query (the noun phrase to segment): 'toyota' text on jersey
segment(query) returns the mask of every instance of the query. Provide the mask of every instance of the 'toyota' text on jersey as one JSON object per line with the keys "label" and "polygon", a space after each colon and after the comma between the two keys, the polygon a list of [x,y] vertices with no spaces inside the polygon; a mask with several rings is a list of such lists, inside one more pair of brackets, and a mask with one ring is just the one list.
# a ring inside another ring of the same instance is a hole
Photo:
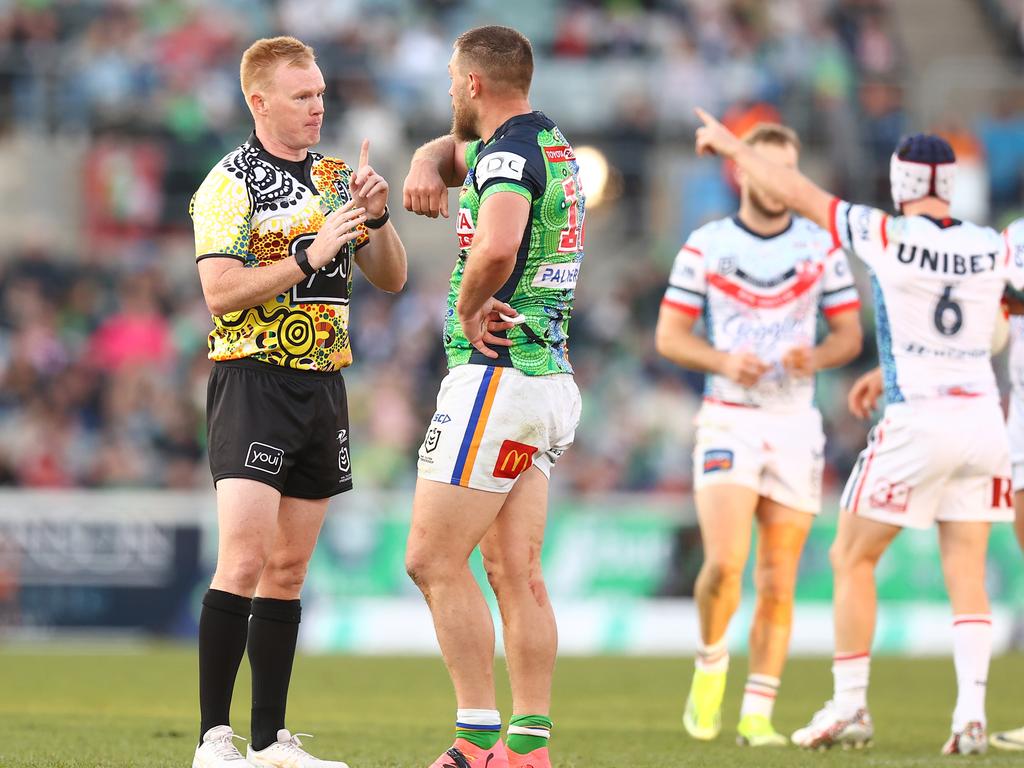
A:
{"label": "'toyota' text on jersey", "polygon": [[[517,115],[499,127],[488,141],[477,141],[467,146],[466,159],[469,171],[460,192],[456,226],[461,252],[451,277],[444,331],[444,344],[449,368],[469,363],[513,367],[531,376],[573,372],[568,357],[569,321],[584,251],[585,197],[579,180],[579,167],[570,145],[555,124],[541,112]],[[496,361],[482,355],[469,343],[458,321],[455,308],[467,260],[470,256],[480,206],[490,195],[500,192],[515,192],[531,202],[530,212],[512,274],[495,296],[525,316],[525,322],[507,331],[512,347],[494,347],[501,357]]]}

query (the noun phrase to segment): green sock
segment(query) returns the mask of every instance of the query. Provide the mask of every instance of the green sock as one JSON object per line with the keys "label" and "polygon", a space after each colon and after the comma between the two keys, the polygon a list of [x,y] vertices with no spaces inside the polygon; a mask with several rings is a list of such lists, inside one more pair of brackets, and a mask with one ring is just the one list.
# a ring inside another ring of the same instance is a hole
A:
{"label": "green sock", "polygon": [[500,738],[501,722],[498,711],[490,710],[458,709],[456,720],[456,738],[464,739],[482,749],[492,749]]}
{"label": "green sock", "polygon": [[506,742],[508,749],[519,754],[526,754],[540,748],[547,747],[553,723],[549,717],[542,715],[519,715],[511,718]]}

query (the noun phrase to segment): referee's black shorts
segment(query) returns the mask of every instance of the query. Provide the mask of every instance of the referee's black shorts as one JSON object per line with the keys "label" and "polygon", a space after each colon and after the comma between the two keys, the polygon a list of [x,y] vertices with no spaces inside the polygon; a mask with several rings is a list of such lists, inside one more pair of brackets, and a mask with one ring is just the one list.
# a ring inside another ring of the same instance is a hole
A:
{"label": "referee's black shorts", "polygon": [[340,373],[326,373],[295,370],[253,360],[216,361],[208,383],[207,428],[210,465],[215,485],[222,478],[247,478],[270,485],[286,496],[310,499],[322,499],[351,490],[352,482],[347,401],[344,381]]}

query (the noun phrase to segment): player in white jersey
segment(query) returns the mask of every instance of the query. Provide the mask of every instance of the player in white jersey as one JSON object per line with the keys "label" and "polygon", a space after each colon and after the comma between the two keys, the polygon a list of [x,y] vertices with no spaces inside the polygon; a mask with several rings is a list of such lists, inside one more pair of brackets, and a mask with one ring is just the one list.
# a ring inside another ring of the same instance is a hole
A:
{"label": "player in white jersey", "polygon": [[[677,364],[707,373],[705,400],[699,415],[694,458],[695,497],[705,556],[695,591],[700,621],[700,643],[683,722],[692,737],[706,740],[718,736],[727,668],[726,631],[739,602],[742,576],[749,553],[753,520],[759,524],[755,572],[756,606],[750,637],[750,667],[738,725],[739,743],[749,746],[785,745],[788,741],[771,726],[771,715],[788,649],[795,584],[800,555],[814,516],[820,511],[824,437],[820,414],[814,405],[814,372],[850,362],[861,350],[859,300],[844,253],[827,230],[799,217],[740,173],[741,204],[738,215],[709,223],[693,232],[677,256],[662,305],[657,330],[658,352]],[[746,143],[771,160],[795,168],[800,142],[791,128],[763,123],[744,137]],[[824,314],[830,333],[816,345],[819,312]],[[693,332],[699,316],[704,320],[706,340]]]}
{"label": "player in white jersey", "polygon": [[878,347],[888,403],[882,421],[876,426],[844,492],[838,533],[833,548],[835,619],[834,697],[792,740],[803,747],[822,748],[838,744],[863,745],[872,738],[873,728],[866,704],[869,660],[876,610],[874,570],[880,556],[903,527],[925,528],[938,521],[942,567],[953,610],[954,656],[959,690],[950,737],[942,749],[944,754],[982,752],[986,748],[984,699],[993,630],[984,579],[986,554],[991,522],[1012,520],[1009,449],[989,354],[997,307],[1007,280],[1018,286],[1021,277],[999,232],[952,219],[948,211],[955,173],[955,157],[948,143],[936,136],[916,135],[902,141],[891,160],[892,193],[900,216],[834,199],[795,170],[771,162],[751,151],[710,115],[699,111],[705,125],[697,131],[697,151],[733,157],[740,168],[798,212],[833,231],[844,247],[864,261],[870,270],[876,301]]}

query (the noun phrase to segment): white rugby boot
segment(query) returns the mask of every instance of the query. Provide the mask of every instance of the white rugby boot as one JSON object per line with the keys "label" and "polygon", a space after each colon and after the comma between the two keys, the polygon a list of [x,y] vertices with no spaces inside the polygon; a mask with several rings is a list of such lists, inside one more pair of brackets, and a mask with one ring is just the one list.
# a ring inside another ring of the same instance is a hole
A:
{"label": "white rugby boot", "polygon": [[823,708],[814,715],[810,723],[792,734],[792,741],[795,745],[808,749],[825,750],[835,746],[840,746],[844,749],[870,747],[873,736],[873,725],[869,712],[864,708],[859,709],[851,717],[841,717],[832,701],[828,701]]}
{"label": "white rugby boot", "polygon": [[210,729],[204,734],[202,743],[197,747],[191,768],[245,768],[249,765],[233,743],[233,739],[242,737],[235,735],[230,726],[222,725]]}
{"label": "white rugby boot", "polygon": [[980,721],[972,721],[967,723],[963,730],[958,732],[954,731],[941,749],[941,755],[985,754],[988,744],[985,727]]}
{"label": "white rugby boot", "polygon": [[[303,749],[299,736],[313,736],[309,734],[292,734],[286,729],[280,729],[277,734],[278,740],[264,749],[257,751],[252,749],[251,745],[247,748],[246,760],[253,766],[265,768],[350,768],[345,762],[322,760],[311,755]],[[233,766],[230,768],[241,768]]]}

